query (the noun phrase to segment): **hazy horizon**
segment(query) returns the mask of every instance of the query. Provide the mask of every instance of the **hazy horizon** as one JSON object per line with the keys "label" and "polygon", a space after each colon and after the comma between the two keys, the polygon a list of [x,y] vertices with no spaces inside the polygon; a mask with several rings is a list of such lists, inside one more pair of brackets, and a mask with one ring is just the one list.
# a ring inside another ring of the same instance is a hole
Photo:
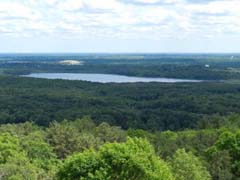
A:
{"label": "hazy horizon", "polygon": [[139,55],[137,54],[141,55],[142,53],[142,55],[146,54],[146,55],[150,54],[163,55],[228,55],[226,54],[233,55],[240,55],[240,52],[0,52],[0,55],[11,54],[17,54],[21,55],[22,54],[36,54],[34,55],[41,54],[57,54],[61,55],[68,54],[85,55],[93,54],[92,55],[96,54],[103,55],[116,55],[120,54]]}

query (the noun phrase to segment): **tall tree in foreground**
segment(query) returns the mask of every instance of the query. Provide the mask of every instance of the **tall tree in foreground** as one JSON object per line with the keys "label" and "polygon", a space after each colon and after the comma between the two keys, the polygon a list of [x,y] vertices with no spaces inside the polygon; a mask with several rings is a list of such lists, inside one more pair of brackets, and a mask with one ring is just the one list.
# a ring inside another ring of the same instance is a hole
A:
{"label": "tall tree in foreground", "polygon": [[20,146],[19,141],[16,136],[11,136],[10,134],[6,133],[4,134],[0,134],[0,179],[3,180],[16,180],[25,179],[29,180],[44,179],[45,177],[44,172],[39,169],[33,164],[30,162],[26,155],[26,154]]}
{"label": "tall tree in foreground", "polygon": [[203,164],[199,158],[198,158],[190,152],[186,152],[184,149],[180,149],[178,150],[177,150],[170,162],[172,168],[172,172],[173,172],[177,180],[209,180],[212,178],[207,170],[207,169]]}
{"label": "tall tree in foreground", "polygon": [[[213,174],[219,179],[223,174],[224,179],[231,179],[231,175],[234,179],[238,179],[240,176],[240,131],[238,130],[237,132],[233,132],[227,131],[222,133],[217,142],[210,148],[209,148],[207,152],[211,167],[211,170],[216,173]],[[216,161],[216,156],[218,156],[218,161]],[[228,178],[226,178],[226,175],[228,175]],[[218,162],[220,164],[215,164]],[[219,173],[215,172],[219,171]],[[222,172],[226,173],[222,174]],[[221,155],[221,156],[218,155],[222,154]]]}
{"label": "tall tree in foreground", "polygon": [[63,180],[81,179],[82,180],[130,180],[172,180],[174,179],[168,166],[165,162],[155,155],[153,148],[146,140],[134,138],[134,139],[129,138],[126,143],[108,143],[100,147],[99,151],[89,150],[82,153],[76,154],[67,158],[64,164],[60,169],[58,173],[58,179]]}

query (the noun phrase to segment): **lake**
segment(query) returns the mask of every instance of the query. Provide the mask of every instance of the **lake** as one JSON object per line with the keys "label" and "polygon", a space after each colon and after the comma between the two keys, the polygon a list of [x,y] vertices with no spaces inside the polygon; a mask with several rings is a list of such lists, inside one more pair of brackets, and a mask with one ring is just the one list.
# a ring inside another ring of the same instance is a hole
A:
{"label": "lake", "polygon": [[204,82],[201,80],[181,79],[169,78],[157,78],[139,77],[135,77],[122,75],[108,74],[100,74],[82,73],[31,73],[33,74],[26,75],[22,75],[22,77],[42,78],[47,79],[54,79],[73,80],[77,80],[93,82],[106,83],[126,83],[145,82],[155,82],[168,83],[172,83],[191,82],[189,83],[198,82]]}

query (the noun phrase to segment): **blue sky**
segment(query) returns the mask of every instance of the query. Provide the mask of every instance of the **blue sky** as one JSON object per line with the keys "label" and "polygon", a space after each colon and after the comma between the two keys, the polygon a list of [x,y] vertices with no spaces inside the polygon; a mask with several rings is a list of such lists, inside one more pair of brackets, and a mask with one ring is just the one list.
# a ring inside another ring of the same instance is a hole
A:
{"label": "blue sky", "polygon": [[0,0],[0,52],[240,52],[240,0]]}

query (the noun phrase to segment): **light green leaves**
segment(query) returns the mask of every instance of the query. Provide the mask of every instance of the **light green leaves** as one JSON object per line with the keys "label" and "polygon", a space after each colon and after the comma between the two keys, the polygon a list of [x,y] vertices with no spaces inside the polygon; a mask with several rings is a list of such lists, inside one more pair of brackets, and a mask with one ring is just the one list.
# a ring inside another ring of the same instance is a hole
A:
{"label": "light green leaves", "polygon": [[108,143],[100,147],[99,151],[89,150],[69,157],[65,162],[58,174],[58,179],[67,180],[75,179],[90,180],[113,180],[111,179],[120,180],[172,180],[174,179],[168,166],[165,162],[156,156],[152,147],[146,140],[134,138],[134,139],[129,138],[126,143]]}

